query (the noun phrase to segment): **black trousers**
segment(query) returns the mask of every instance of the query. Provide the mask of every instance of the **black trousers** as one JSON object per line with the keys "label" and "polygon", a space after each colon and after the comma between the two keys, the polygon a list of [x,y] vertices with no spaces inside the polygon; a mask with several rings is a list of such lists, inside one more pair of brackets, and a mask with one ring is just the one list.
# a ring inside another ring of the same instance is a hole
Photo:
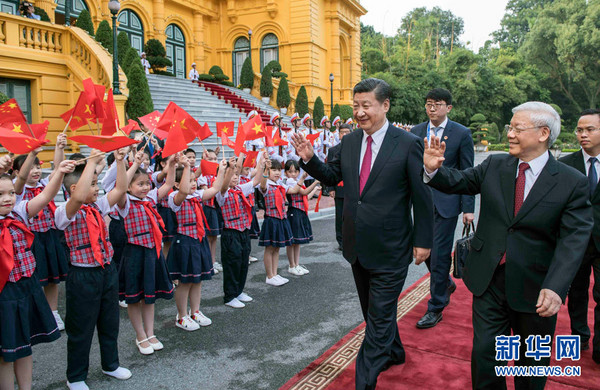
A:
{"label": "black trousers", "polygon": [[344,198],[334,197],[335,207],[335,222],[336,240],[341,248],[343,243],[342,236],[342,218],[343,212]]}
{"label": "black trousers", "polygon": [[571,285],[568,295],[568,310],[571,322],[571,331],[573,335],[579,335],[581,340],[582,345],[588,342],[591,336],[590,329],[588,325],[588,314],[589,292],[590,275],[593,269],[594,281],[592,295],[595,302],[594,313],[594,325],[593,352],[600,352],[600,254],[591,240],[584,256],[583,261]]}
{"label": "black trousers", "polygon": [[112,263],[101,267],[86,268],[74,266],[70,267],[66,283],[66,316],[65,325],[68,338],[67,343],[67,378],[69,382],[86,381],[88,372],[90,349],[95,327],[97,328],[101,357],[101,363],[103,371],[115,371],[119,366],[117,341],[119,328],[118,283],[118,275],[115,267]]}
{"label": "black trousers", "polygon": [[431,251],[430,256],[426,261],[426,265],[430,272],[430,291],[431,297],[428,302],[428,311],[432,311],[438,313],[444,309],[448,302],[448,288],[453,282],[449,273],[451,268],[452,260],[451,256],[454,239],[454,234],[456,227],[458,217],[446,218],[442,217],[434,207],[434,234],[433,247]]}
{"label": "black trousers", "polygon": [[362,311],[366,322],[365,337],[357,355],[355,385],[357,390],[370,389],[375,389],[378,375],[392,364],[399,364],[405,362],[405,353],[397,327],[397,302],[407,274],[408,263],[398,269],[384,270],[366,270],[358,260],[351,266],[358,293]]}
{"label": "black trousers", "polygon": [[[506,389],[506,377],[496,376],[495,366],[507,365],[507,361],[496,361],[495,337],[501,335],[520,335],[521,346],[519,359],[514,362],[516,366],[548,366],[551,358],[543,358],[539,361],[524,356],[527,349],[525,341],[529,335],[550,335],[552,340],[555,331],[557,316],[547,317],[541,317],[536,313],[523,313],[512,310],[508,305],[505,293],[505,266],[501,265],[497,269],[487,290],[479,297],[473,296],[473,324],[474,334],[471,361],[471,372],[473,389],[484,389],[488,390],[501,389]],[[514,377],[515,390],[526,389],[530,390],[539,389],[544,389],[547,377]]]}
{"label": "black trousers", "polygon": [[248,228],[242,232],[232,229],[224,229],[221,236],[221,255],[223,270],[223,278],[224,300],[225,304],[241,294],[245,286],[248,270],[248,265],[251,246]]}

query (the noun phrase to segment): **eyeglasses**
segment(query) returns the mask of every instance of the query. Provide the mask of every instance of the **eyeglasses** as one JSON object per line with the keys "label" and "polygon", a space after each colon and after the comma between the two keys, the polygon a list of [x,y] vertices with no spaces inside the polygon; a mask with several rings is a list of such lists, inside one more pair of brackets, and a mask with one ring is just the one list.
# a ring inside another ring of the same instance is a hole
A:
{"label": "eyeglasses", "polygon": [[573,132],[580,135],[586,132],[589,134],[596,134],[599,130],[600,132],[600,128],[588,128],[584,129],[580,128],[578,128]]}
{"label": "eyeglasses", "polygon": [[525,131],[532,129],[538,129],[543,126],[539,126],[524,128],[521,129],[511,126],[508,127],[508,131],[507,133],[511,132],[511,131],[515,133],[515,135],[518,135]]}
{"label": "eyeglasses", "polygon": [[446,103],[434,103],[436,104],[430,103],[426,103],[425,106],[425,108],[431,110],[435,108],[436,110],[440,109],[445,106],[446,106]]}

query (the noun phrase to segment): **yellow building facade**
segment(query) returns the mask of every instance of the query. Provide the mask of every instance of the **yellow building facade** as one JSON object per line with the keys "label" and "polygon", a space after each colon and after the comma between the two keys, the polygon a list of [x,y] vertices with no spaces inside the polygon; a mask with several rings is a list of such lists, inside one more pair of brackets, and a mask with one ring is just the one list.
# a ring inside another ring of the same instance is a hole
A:
{"label": "yellow building facade", "polygon": [[[194,62],[199,73],[207,73],[211,66],[219,65],[234,84],[238,85],[242,62],[250,54],[257,80],[264,65],[274,59],[280,62],[290,84],[290,95],[294,98],[300,85],[306,86],[310,107],[319,95],[329,112],[331,87],[328,75],[333,74],[333,103],[350,104],[352,87],[361,79],[360,36],[360,17],[367,12],[358,0],[124,0],[118,17],[118,30],[127,32],[132,46],[141,51],[145,42],[152,38],[160,40],[165,46],[173,65],[169,70],[179,77],[186,77]],[[107,0],[35,0],[34,4],[46,11],[52,23],[36,21],[8,14],[19,9],[17,0],[0,0],[0,89],[16,96],[20,82],[28,86],[26,93],[30,102],[27,114],[32,122],[51,121],[50,129],[54,132],[62,131],[64,123],[58,116],[75,103],[83,79],[89,77],[109,87],[112,82],[111,55],[80,29],[65,27],[65,1],[69,2],[71,20],[75,19],[82,9],[88,9],[95,27],[103,20],[112,21]],[[120,72],[121,90],[126,94],[124,75]],[[252,94],[258,95],[258,82]],[[275,92],[270,103],[275,106]],[[124,98],[117,102],[122,108]]]}

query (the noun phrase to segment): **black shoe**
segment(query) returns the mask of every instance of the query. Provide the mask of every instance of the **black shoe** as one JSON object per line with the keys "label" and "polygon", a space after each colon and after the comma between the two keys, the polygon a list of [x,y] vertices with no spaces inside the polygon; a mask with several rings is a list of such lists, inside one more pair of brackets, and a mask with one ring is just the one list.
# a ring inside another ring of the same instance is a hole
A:
{"label": "black shoe", "polygon": [[600,364],[600,351],[595,351],[592,353],[592,357],[593,361],[597,364]]}
{"label": "black shoe", "polygon": [[382,372],[387,370],[393,366],[396,365],[400,365],[405,363],[405,358],[401,358],[403,359],[395,360],[390,360],[383,366],[382,371]]}
{"label": "black shoe", "polygon": [[337,249],[340,251],[343,251],[343,248],[340,244]]}
{"label": "black shoe", "polygon": [[448,287],[447,292],[448,290],[448,295],[450,295],[454,293],[456,289],[457,288],[455,283],[451,283]]}
{"label": "black shoe", "polygon": [[442,320],[442,312],[437,313],[429,311],[417,322],[416,327],[420,329],[424,329],[433,327],[439,322]]}
{"label": "black shoe", "polygon": [[589,341],[584,341],[586,342],[581,342],[581,351],[588,350],[589,350]]}

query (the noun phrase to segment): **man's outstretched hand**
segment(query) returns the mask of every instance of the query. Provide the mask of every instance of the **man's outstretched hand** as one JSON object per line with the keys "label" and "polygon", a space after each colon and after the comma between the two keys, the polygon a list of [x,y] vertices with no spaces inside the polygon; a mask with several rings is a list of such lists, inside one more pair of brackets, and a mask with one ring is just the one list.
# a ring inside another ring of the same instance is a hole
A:
{"label": "man's outstretched hand", "polygon": [[297,133],[291,135],[291,142],[296,151],[296,153],[303,161],[307,161],[311,159],[314,155],[314,151],[311,143],[302,135]]}
{"label": "man's outstretched hand", "polygon": [[423,160],[426,172],[431,173],[435,171],[441,167],[445,159],[444,154],[446,147],[445,142],[440,142],[440,138],[432,135],[428,143],[427,138],[424,139],[424,151]]}

